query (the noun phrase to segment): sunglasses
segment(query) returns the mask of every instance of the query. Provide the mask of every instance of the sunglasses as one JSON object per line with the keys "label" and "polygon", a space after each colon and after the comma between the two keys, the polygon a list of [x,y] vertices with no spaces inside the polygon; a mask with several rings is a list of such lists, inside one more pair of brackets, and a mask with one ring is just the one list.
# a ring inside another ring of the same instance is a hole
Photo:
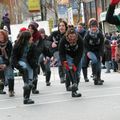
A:
{"label": "sunglasses", "polygon": [[6,42],[0,42],[0,47],[2,48],[6,46]]}
{"label": "sunglasses", "polygon": [[6,46],[6,44],[5,44],[1,45],[0,46],[2,48]]}

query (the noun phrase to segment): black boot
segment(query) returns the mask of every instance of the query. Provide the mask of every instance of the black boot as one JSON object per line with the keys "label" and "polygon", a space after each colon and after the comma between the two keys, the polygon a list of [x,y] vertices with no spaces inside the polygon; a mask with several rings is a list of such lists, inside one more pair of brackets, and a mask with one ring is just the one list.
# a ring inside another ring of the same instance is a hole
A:
{"label": "black boot", "polygon": [[33,85],[32,92],[34,94],[39,94],[39,90],[37,90],[37,84],[38,80],[37,79],[33,81]]}
{"label": "black boot", "polygon": [[3,91],[4,87],[4,83],[3,80],[0,80],[0,94],[7,94],[5,93],[7,92]]}
{"label": "black boot", "polygon": [[30,98],[31,88],[32,90],[31,86],[27,85],[26,84],[23,88],[24,90],[24,94],[23,92],[24,99],[23,103],[26,104],[34,104],[34,101],[28,98]]}
{"label": "black boot", "polygon": [[83,95],[81,93],[77,93],[76,91],[72,91],[72,97],[81,97]]}
{"label": "black boot", "polygon": [[60,80],[60,83],[65,83],[65,71],[63,67],[61,66],[58,67],[58,68]]}
{"label": "black boot", "polygon": [[7,94],[5,93],[7,92],[3,91],[4,87],[5,76],[4,75],[4,71],[0,71],[0,94]]}
{"label": "black boot", "polygon": [[103,85],[103,82],[99,81],[94,81],[94,85]]}
{"label": "black boot", "polygon": [[94,78],[94,85],[103,85],[103,80],[102,82],[99,78],[95,77]]}
{"label": "black boot", "polygon": [[71,86],[71,82],[69,78],[68,79],[68,75],[66,75],[66,79],[65,83],[66,91],[72,91],[72,88],[69,86]]}
{"label": "black boot", "polygon": [[72,91],[77,91],[78,89],[78,84],[74,83],[71,87],[72,87]]}
{"label": "black boot", "polygon": [[87,76],[87,68],[82,68],[84,78],[85,82],[89,82],[89,80]]}
{"label": "black boot", "polygon": [[41,64],[40,65],[44,76],[46,75],[46,71],[44,61],[43,61],[39,63]]}
{"label": "black boot", "polygon": [[51,71],[47,71],[46,74],[46,86],[50,86],[51,82],[50,84]]}
{"label": "black boot", "polygon": [[8,79],[8,86],[9,92],[9,96],[12,97],[14,96],[14,79]]}
{"label": "black boot", "polygon": [[33,85],[32,92],[34,94],[39,94],[39,91],[37,89],[38,77],[38,68],[37,68],[33,70],[33,83],[32,81]]}
{"label": "black boot", "polygon": [[34,104],[34,101],[30,99],[26,99],[28,98],[24,99],[24,104]]}
{"label": "black boot", "polygon": [[101,69],[102,68],[98,69],[97,76],[98,85],[103,85],[104,81],[105,80],[101,80]]}
{"label": "black boot", "polygon": [[77,91],[78,90],[78,86],[75,82],[75,84],[71,85],[66,88],[67,91]]}

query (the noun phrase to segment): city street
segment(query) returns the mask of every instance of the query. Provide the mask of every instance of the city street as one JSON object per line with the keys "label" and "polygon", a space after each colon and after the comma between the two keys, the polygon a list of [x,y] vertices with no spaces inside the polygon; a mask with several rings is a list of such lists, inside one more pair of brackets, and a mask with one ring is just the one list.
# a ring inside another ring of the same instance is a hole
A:
{"label": "city street", "polygon": [[[31,96],[32,99],[35,100],[35,104],[31,105],[24,105],[23,102],[22,92],[23,82],[21,78],[22,77],[16,77],[15,80],[15,97],[10,98],[7,93],[7,95],[0,95],[0,120],[120,120],[120,74],[111,70],[111,73],[105,73],[105,69],[102,70],[102,77],[105,81],[103,86],[95,86],[91,77],[90,78],[91,73],[91,69],[89,69],[89,76],[90,82],[86,83],[84,81],[82,73],[81,74],[81,81],[79,87],[79,92],[82,93],[82,97],[78,98],[72,98],[71,96],[71,92],[67,92],[64,84],[60,84],[57,68],[52,68],[51,86],[46,86],[45,81],[45,77],[41,74],[39,78],[38,88],[40,92],[40,94]],[[7,91],[7,86],[4,90]]]}

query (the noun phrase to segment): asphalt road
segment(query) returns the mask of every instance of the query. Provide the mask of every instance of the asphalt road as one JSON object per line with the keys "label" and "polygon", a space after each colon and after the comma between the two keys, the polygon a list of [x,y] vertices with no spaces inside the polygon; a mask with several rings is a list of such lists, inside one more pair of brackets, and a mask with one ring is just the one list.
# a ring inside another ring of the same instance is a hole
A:
{"label": "asphalt road", "polygon": [[[100,86],[94,86],[93,81],[90,77],[91,72],[89,69],[89,76],[90,82],[86,83],[84,81],[82,74],[81,75],[81,81],[79,87],[79,92],[83,94],[81,98],[72,98],[71,96],[71,92],[67,92],[64,84],[60,84],[57,68],[52,68],[51,86],[46,86],[45,82],[45,78],[42,74],[39,76],[39,80],[38,87],[40,94],[36,95],[31,95],[31,99],[35,100],[35,104],[31,105],[24,105],[23,102],[22,92],[23,82],[21,78],[22,77],[16,77],[15,80],[15,97],[9,98],[8,93],[5,95],[0,95],[0,120],[120,120],[120,73],[114,72],[112,70],[110,74],[106,73],[105,74],[105,70],[102,70],[102,79],[104,79],[105,80],[104,85]],[[5,91],[7,91],[7,87],[6,86]]]}

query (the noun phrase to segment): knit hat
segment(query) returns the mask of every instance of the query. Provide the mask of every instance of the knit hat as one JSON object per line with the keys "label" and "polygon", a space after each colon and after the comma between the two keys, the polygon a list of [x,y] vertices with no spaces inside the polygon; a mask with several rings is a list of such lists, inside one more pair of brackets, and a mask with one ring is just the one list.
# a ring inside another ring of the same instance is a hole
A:
{"label": "knit hat", "polygon": [[4,15],[4,16],[8,16],[9,15],[7,11]]}
{"label": "knit hat", "polygon": [[42,29],[39,29],[40,34],[41,33],[45,33],[45,32],[44,28],[40,28]]}
{"label": "knit hat", "polygon": [[89,18],[88,25],[89,27],[94,26],[98,26],[98,23],[96,19],[95,18],[91,18],[90,20]]}
{"label": "knit hat", "polygon": [[21,29],[20,27],[20,32],[26,31],[28,29],[24,27],[22,27]]}
{"label": "knit hat", "polygon": [[28,27],[31,26],[35,27],[37,29],[39,26],[39,24],[34,21],[30,22],[30,23]]}

